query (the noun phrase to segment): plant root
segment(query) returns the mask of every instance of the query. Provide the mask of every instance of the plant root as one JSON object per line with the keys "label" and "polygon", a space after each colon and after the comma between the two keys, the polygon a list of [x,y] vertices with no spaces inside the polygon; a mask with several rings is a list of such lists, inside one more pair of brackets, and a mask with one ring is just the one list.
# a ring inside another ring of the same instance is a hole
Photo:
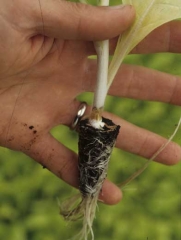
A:
{"label": "plant root", "polygon": [[81,120],[78,124],[77,130],[79,134],[79,160],[78,164],[79,172],[79,188],[81,195],[81,199],[77,205],[77,197],[74,197],[65,202],[61,207],[61,214],[65,219],[69,221],[74,221],[83,218],[83,224],[82,229],[72,240],[76,239],[81,240],[87,240],[89,235],[91,235],[91,239],[94,240],[94,235],[92,227],[95,216],[98,198],[104,181],[107,175],[108,164],[109,162],[112,150],[115,144],[116,139],[119,132],[120,126],[115,125],[110,119],[102,118],[103,123],[101,128],[94,128],[90,123],[88,118]]}

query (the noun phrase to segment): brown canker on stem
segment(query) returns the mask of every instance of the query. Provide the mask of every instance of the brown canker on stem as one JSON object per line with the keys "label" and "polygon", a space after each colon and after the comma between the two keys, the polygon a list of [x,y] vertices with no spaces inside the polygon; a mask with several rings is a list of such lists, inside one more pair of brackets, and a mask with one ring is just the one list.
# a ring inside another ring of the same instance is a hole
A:
{"label": "brown canker on stem", "polygon": [[90,115],[89,118],[91,120],[101,121],[102,119],[102,114],[103,108],[96,109],[98,108],[95,107],[94,106]]}

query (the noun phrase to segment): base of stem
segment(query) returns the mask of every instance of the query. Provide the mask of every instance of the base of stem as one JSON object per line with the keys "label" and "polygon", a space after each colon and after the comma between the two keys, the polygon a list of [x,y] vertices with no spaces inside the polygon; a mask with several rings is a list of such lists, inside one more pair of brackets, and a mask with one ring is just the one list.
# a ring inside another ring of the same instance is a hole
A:
{"label": "base of stem", "polygon": [[91,125],[93,127],[97,129],[99,129],[103,127],[104,127],[104,122],[102,120],[102,110],[104,109],[100,108],[102,109],[97,109],[95,106],[92,110],[92,111],[89,118],[89,122]]}

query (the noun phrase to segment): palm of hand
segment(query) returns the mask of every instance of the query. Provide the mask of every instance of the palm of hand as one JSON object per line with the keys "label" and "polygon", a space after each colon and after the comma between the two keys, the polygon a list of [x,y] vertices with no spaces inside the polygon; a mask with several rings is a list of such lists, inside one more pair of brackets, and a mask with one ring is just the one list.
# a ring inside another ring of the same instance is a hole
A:
{"label": "palm of hand", "polygon": [[[1,144],[14,149],[26,152],[32,148],[27,148],[28,143],[32,141],[37,134],[40,139],[42,135],[47,134],[52,127],[61,123],[69,126],[75,115],[75,112],[78,106],[75,98],[84,88],[86,79],[85,78],[89,71],[86,67],[86,63],[88,54],[88,50],[87,45],[93,46],[89,43],[80,42],[62,41],[56,41],[53,45],[51,51],[41,60],[35,66],[25,66],[25,71],[10,77],[6,81],[7,87],[1,90],[1,112],[5,118],[1,119],[2,125]],[[4,103],[8,103],[8,107],[4,107]],[[0,82],[5,84],[5,80]]]}

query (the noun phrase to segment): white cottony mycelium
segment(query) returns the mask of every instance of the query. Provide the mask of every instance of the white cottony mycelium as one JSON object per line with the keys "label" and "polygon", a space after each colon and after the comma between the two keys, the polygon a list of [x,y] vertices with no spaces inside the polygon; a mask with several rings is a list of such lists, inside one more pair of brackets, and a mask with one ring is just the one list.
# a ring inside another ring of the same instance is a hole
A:
{"label": "white cottony mycelium", "polygon": [[89,123],[92,124],[90,125],[96,129],[100,129],[100,128],[104,127],[105,123],[101,120],[103,119],[101,117],[99,120],[93,119],[89,119]]}

